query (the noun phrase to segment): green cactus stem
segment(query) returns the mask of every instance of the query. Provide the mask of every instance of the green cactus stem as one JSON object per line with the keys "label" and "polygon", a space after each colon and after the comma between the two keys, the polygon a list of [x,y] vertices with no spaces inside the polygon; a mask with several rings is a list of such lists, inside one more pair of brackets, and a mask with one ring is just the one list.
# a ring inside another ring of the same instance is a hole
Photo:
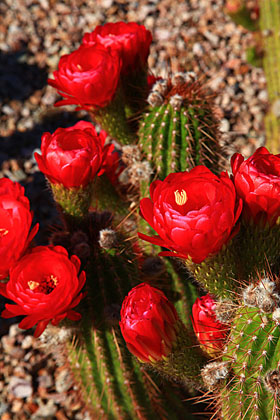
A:
{"label": "green cactus stem", "polygon": [[88,213],[91,203],[94,186],[94,183],[89,183],[86,187],[74,188],[66,188],[60,184],[50,184],[56,205],[57,205],[63,216],[70,228],[80,224],[82,220]]}
{"label": "green cactus stem", "polygon": [[260,25],[263,42],[264,51],[263,64],[266,77],[268,94],[270,105],[270,109],[265,119],[266,137],[266,144],[271,153],[276,154],[280,152],[280,4],[278,0],[260,0]]}
{"label": "green cactus stem", "polygon": [[256,225],[252,222],[251,224],[245,223],[242,224],[238,235],[237,242],[240,263],[239,268],[240,277],[247,282],[252,276],[255,277],[257,272],[260,273],[267,271],[277,263],[279,259],[280,239],[280,227],[279,223],[272,227],[267,224],[264,226],[260,226]]}
{"label": "green cactus stem", "polygon": [[123,94],[120,89],[119,89],[115,96],[114,100],[105,107],[100,109],[89,112],[93,120],[100,125],[102,129],[106,131],[108,135],[122,144],[129,144],[135,142],[135,135],[129,127],[125,112],[125,102]]}
{"label": "green cactus stem", "polygon": [[99,407],[102,419],[152,420],[161,412],[161,419],[183,419],[186,413],[186,409],[178,394],[169,385],[163,384],[167,391],[160,391],[161,386],[151,373],[146,371],[136,358],[130,354],[121,335],[118,323],[121,304],[125,296],[132,287],[137,284],[139,277],[137,261],[129,248],[128,243],[124,246],[122,240],[116,247],[109,250],[94,248],[88,268],[87,275],[87,297],[81,304],[82,319],[76,344],[68,346],[68,355],[77,382],[82,391],[83,398],[87,406]]}
{"label": "green cactus stem", "polygon": [[207,93],[201,84],[192,73],[179,73],[167,80],[160,80],[155,83],[148,98],[150,106],[140,122],[139,137],[139,145],[154,168],[159,179],[164,179],[170,172],[184,171],[200,164],[204,164],[215,172],[219,172],[220,151],[218,122],[213,109],[213,97]]}
{"label": "green cactus stem", "polygon": [[203,289],[216,296],[222,299],[236,300],[236,293],[240,290],[240,285],[237,279],[239,278],[238,273],[238,255],[236,251],[236,244],[237,238],[235,237],[216,254],[208,257],[199,264],[193,263],[191,259],[186,260],[185,264],[188,269],[193,275],[198,284],[203,287]]}
{"label": "green cactus stem", "polygon": [[237,311],[232,325],[232,329],[225,355],[223,357],[223,361],[227,363],[227,368],[230,374],[220,390],[221,412],[221,418],[229,420],[237,419],[242,420],[256,419],[263,420],[274,420],[278,418],[280,414],[279,409],[280,405],[279,395],[280,387],[279,364],[280,336],[279,320],[275,315],[270,313],[266,314],[259,308],[245,306],[241,306]]}
{"label": "green cactus stem", "polygon": [[170,354],[159,361],[153,361],[151,358],[151,364],[148,365],[152,367],[158,372],[170,380],[179,382],[188,389],[192,389],[192,387],[199,388],[203,385],[200,376],[200,371],[206,360],[202,352],[197,347],[195,352],[194,349],[194,345],[195,339],[192,331],[188,330],[180,320],[179,320],[176,326],[177,332],[176,342],[174,343]]}

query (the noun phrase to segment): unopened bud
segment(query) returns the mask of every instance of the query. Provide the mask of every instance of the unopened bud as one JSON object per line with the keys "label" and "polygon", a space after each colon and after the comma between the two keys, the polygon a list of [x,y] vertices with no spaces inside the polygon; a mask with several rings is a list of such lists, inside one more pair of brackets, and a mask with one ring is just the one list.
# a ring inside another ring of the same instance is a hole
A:
{"label": "unopened bud", "polygon": [[271,370],[273,371],[269,371],[265,376],[263,380],[266,387],[268,391],[274,394],[279,394],[280,392],[280,374],[279,370]]}
{"label": "unopened bud", "polygon": [[106,249],[110,249],[114,248],[117,244],[117,235],[115,231],[111,229],[104,229],[99,232],[99,243],[100,247]]}
{"label": "unopened bud", "polygon": [[185,80],[187,83],[191,83],[195,81],[196,79],[197,78],[195,73],[191,71],[190,72],[186,72],[185,75]]}
{"label": "unopened bud", "polygon": [[148,161],[143,161],[141,162],[137,162],[132,165],[129,169],[129,173],[130,181],[132,185],[136,185],[141,181],[149,181],[152,171],[151,167]]}
{"label": "unopened bud", "polygon": [[172,96],[171,95],[169,102],[172,107],[176,109],[178,109],[182,106],[183,102],[183,97],[181,95],[177,94],[176,94]]}
{"label": "unopened bud", "polygon": [[172,77],[171,81],[173,86],[178,86],[183,85],[186,81],[185,77],[185,73],[181,72],[177,72],[179,73],[175,73]]}
{"label": "unopened bud", "polygon": [[220,386],[227,377],[229,373],[227,365],[227,362],[214,362],[207,364],[201,371],[201,375],[204,383],[207,389],[211,390],[212,391]]}
{"label": "unopened bud", "polygon": [[141,153],[138,146],[134,145],[126,145],[122,147],[122,160],[126,165],[130,165],[136,161],[140,161],[141,157]]}
{"label": "unopened bud", "polygon": [[159,93],[160,95],[164,97],[166,94],[168,90],[168,84],[167,80],[163,79],[162,79],[158,81],[153,85],[153,87],[152,91],[155,92]]}
{"label": "unopened bud", "polygon": [[243,299],[246,306],[252,307],[256,307],[260,308],[262,312],[266,313],[270,313],[274,311],[275,307],[279,305],[280,301],[280,297],[275,291],[275,283],[267,278],[259,280],[261,281],[256,285],[249,285],[243,292]]}
{"label": "unopened bud", "polygon": [[162,95],[158,92],[154,91],[152,91],[149,95],[147,99],[148,103],[153,107],[160,106],[163,104],[164,99]]}

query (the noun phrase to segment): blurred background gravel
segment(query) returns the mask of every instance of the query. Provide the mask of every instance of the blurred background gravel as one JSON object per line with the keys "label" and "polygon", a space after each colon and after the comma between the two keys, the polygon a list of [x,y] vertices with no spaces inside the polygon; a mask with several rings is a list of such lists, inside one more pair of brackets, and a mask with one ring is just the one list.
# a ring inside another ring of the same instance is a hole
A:
{"label": "blurred background gravel", "polygon": [[[167,76],[171,71],[194,71],[217,95],[216,102],[224,143],[230,146],[232,151],[239,151],[247,156],[264,143],[263,117],[267,107],[266,81],[262,69],[250,66],[246,60],[246,51],[252,42],[252,35],[234,23],[224,14],[224,0],[118,0],[1,0],[0,5],[0,177],[5,176],[24,185],[34,212],[34,222],[39,221],[41,226],[38,243],[46,243],[50,223],[55,223],[56,215],[43,175],[39,173],[33,154],[40,146],[41,135],[46,131],[53,132],[56,128],[71,126],[80,119],[88,119],[87,114],[82,111],[78,113],[70,106],[57,109],[52,107],[59,97],[55,90],[46,84],[47,79],[57,67],[60,57],[72,51],[79,46],[84,32],[91,32],[97,25],[121,20],[138,22],[145,25],[153,33],[153,42],[149,59],[149,66],[155,75]],[[56,365],[53,358],[44,354],[29,332],[21,331],[13,324],[8,332],[9,323],[0,321],[1,342],[0,347],[0,420],[51,419],[63,420],[67,419],[88,420],[88,413],[82,413],[81,404],[76,398],[76,392],[65,367]]]}

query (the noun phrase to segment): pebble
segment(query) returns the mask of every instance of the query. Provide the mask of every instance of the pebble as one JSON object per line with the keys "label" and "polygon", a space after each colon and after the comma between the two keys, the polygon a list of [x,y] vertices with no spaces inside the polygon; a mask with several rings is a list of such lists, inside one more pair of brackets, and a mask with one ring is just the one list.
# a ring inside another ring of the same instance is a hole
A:
{"label": "pebble", "polygon": [[48,400],[46,404],[41,404],[36,412],[31,416],[30,420],[51,420],[55,414],[57,410],[57,408],[55,404],[52,400]]}
{"label": "pebble", "polygon": [[220,125],[220,129],[222,133],[227,132],[229,131],[230,127],[230,123],[227,119],[223,118],[225,119],[222,119]]}
{"label": "pebble", "polygon": [[33,336],[27,335],[29,336],[26,336],[23,340],[21,345],[22,349],[29,349],[32,345],[34,340]]}
{"label": "pebble", "polygon": [[9,381],[9,390],[15,397],[20,398],[26,398],[31,396],[33,391],[32,385],[30,380],[25,379],[14,376],[12,376]]}

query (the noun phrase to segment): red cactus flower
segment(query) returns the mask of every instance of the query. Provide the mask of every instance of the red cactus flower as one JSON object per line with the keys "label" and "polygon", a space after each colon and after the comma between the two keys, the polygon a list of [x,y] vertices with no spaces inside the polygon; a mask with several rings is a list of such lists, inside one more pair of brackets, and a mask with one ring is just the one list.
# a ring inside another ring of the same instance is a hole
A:
{"label": "red cactus flower", "polygon": [[178,315],[173,305],[161,291],[144,283],[142,283],[131,290],[123,302],[121,310],[121,318],[120,325],[121,331],[130,352],[143,362],[157,361],[168,355],[176,338],[176,324],[178,320]]}
{"label": "red cactus flower", "polygon": [[244,202],[243,209],[243,216],[246,221],[252,220],[256,223],[264,223],[268,222],[272,227],[275,223],[280,215],[280,154],[276,155],[270,154],[265,147],[259,147],[252,156],[245,160],[241,154],[236,153],[232,156],[231,163],[234,181],[237,193],[241,197]]}
{"label": "red cactus flower", "polygon": [[186,259],[191,257],[194,263],[200,263],[211,254],[217,253],[238,231],[238,226],[235,226],[241,212],[242,200],[236,200],[236,194],[234,186],[227,173],[223,172],[219,177],[213,174],[210,170],[203,166],[197,166],[189,172],[172,173],[166,177],[164,181],[156,181],[151,184],[150,189],[151,199],[147,198],[142,199],[140,205],[141,215],[159,235],[152,237],[139,233],[139,237],[149,242],[172,250],[172,252],[163,252],[159,255],[175,256]]}
{"label": "red cactus flower", "polygon": [[192,320],[193,328],[200,343],[206,352],[212,355],[216,353],[221,351],[225,343],[228,327],[217,320],[215,312],[216,303],[209,293],[201,298],[197,298],[192,308]]}
{"label": "red cactus flower", "polygon": [[138,70],[138,66],[142,67],[146,66],[147,60],[149,53],[150,45],[152,41],[152,35],[145,27],[134,22],[124,23],[126,22],[119,22],[115,23],[108,23],[104,25],[97,26],[93,32],[85,34],[83,38],[83,45],[95,45],[99,43],[112,51],[117,51],[123,62],[122,72],[126,74],[132,71]]}
{"label": "red cactus flower", "polygon": [[85,273],[83,272],[78,276],[80,268],[80,260],[74,254],[69,260],[67,251],[62,246],[39,246],[34,248],[28,253],[23,256],[10,270],[10,280],[5,284],[0,284],[0,293],[11,300],[16,304],[6,304],[6,308],[2,313],[2,317],[7,318],[25,314],[25,318],[20,322],[19,327],[27,330],[37,324],[34,336],[37,337],[44,331],[49,322],[56,326],[62,319],[67,317],[71,320],[79,320],[82,316],[72,309],[83,299],[83,293],[80,293],[85,281]]}
{"label": "red cactus flower", "polygon": [[32,220],[32,214],[30,210],[29,200],[24,195],[24,189],[21,185],[6,178],[1,178],[0,181],[0,279],[3,279],[7,277],[10,268],[23,254],[38,230],[38,224],[30,231]]}
{"label": "red cactus flower", "polygon": [[72,104],[77,105],[81,108],[88,110],[102,108],[109,104],[112,100],[117,90],[122,63],[118,53],[109,50],[100,44],[95,44],[92,46],[82,45],[75,51],[70,54],[62,56],[58,66],[58,70],[53,73],[54,79],[48,79],[49,84],[58,90],[59,94],[67,99],[55,103],[55,106],[67,105]]}
{"label": "red cactus flower", "polygon": [[43,134],[41,147],[42,155],[35,153],[35,157],[37,161],[39,168],[53,184],[62,184],[66,188],[83,187],[92,182],[97,173],[101,168],[105,154],[104,144],[107,134],[103,131],[98,135],[95,129],[91,123],[85,121],[81,121],[71,127],[67,128],[59,128],[52,134],[47,132]]}

